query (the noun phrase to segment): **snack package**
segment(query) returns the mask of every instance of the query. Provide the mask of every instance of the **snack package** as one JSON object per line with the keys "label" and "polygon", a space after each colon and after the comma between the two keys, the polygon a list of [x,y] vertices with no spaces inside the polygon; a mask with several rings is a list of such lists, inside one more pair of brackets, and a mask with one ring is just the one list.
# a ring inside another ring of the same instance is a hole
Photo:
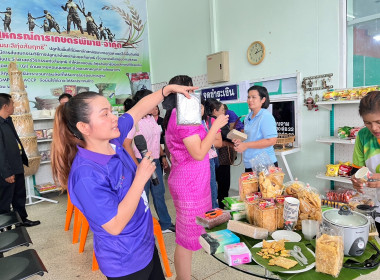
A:
{"label": "snack package", "polygon": [[254,173],[259,174],[260,172],[264,172],[265,175],[269,174],[269,170],[272,168],[276,168],[275,167],[272,161],[269,156],[266,152],[263,152],[261,153],[252,159],[250,161],[251,166]]}
{"label": "snack package", "polygon": [[351,129],[352,129],[354,128],[349,126],[345,126],[343,127],[339,127],[338,130],[338,137],[342,139],[348,138],[350,135]]}
{"label": "snack package", "polygon": [[298,192],[303,188],[307,186],[306,185],[304,182],[300,181],[297,180],[297,177],[295,181],[291,181],[287,182],[284,184],[285,190],[285,194],[292,196],[297,197]]}
{"label": "snack package", "polygon": [[[208,216],[205,214],[201,215],[196,217],[196,222],[197,224],[206,228],[211,229],[221,224],[226,222],[231,219],[231,216],[229,212],[224,212],[223,210],[222,214],[218,215],[214,217],[210,216]],[[221,209],[217,208],[212,210],[216,211],[222,211]]]}
{"label": "snack package", "polygon": [[241,242],[235,244],[225,245],[224,250],[224,257],[227,263],[231,266],[233,266],[251,262],[252,258],[251,252],[245,244],[245,243]]}
{"label": "snack package", "polygon": [[337,188],[337,190],[330,190],[326,192],[326,199],[332,201],[339,202],[348,203],[350,199],[354,197],[357,193],[356,191],[352,189],[342,188]]}
{"label": "snack package", "polygon": [[354,196],[350,199],[348,200],[348,204],[351,209],[354,210],[356,209],[356,206],[362,204],[371,206],[375,206],[376,203],[375,202],[374,198],[368,195],[364,194],[359,194],[361,195]]}
{"label": "snack package", "polygon": [[240,199],[243,201],[249,196],[258,191],[259,186],[257,174],[252,172],[248,172],[242,174],[239,179],[239,191]]}
{"label": "snack package", "polygon": [[334,91],[329,92],[328,90],[328,92],[324,92],[323,95],[322,100],[327,101],[332,100],[336,100],[337,93]]}
{"label": "snack package", "polygon": [[246,217],[247,221],[251,224],[254,224],[255,214],[255,208],[254,206],[259,203],[259,200],[247,201],[246,199],[245,203],[245,207]]}
{"label": "snack package", "polygon": [[277,220],[277,208],[276,206],[272,206],[263,208],[258,205],[257,203],[253,205],[254,216],[254,220],[253,224],[258,227],[266,229],[270,232],[273,232],[277,230],[278,221]]}
{"label": "snack package", "polygon": [[228,210],[239,211],[245,210],[245,206],[244,201],[240,200],[240,197],[238,196],[235,196],[231,197],[225,197],[223,201],[224,204]]}
{"label": "snack package", "polygon": [[205,250],[208,254],[224,253],[224,246],[230,244],[232,244],[240,242],[240,238],[229,230],[227,229],[223,229],[225,230],[221,230],[203,234],[199,237],[199,241],[201,245]]}
{"label": "snack package", "polygon": [[259,182],[260,188],[263,198],[274,198],[277,196],[282,195],[284,188],[284,186],[277,180],[275,176],[268,174],[268,176],[265,175],[263,170],[259,175]]}
{"label": "snack package", "polygon": [[353,168],[353,167],[348,165],[342,164],[339,167],[338,171],[338,175],[341,176],[346,177],[351,176],[351,172]]}
{"label": "snack package", "polygon": [[326,174],[324,175],[334,177],[338,176],[339,170],[339,168],[340,164],[327,164],[326,167]]}
{"label": "snack package", "polygon": [[341,269],[343,265],[344,251],[344,232],[343,228],[331,228],[327,223],[322,223],[319,228],[317,235],[316,244],[315,260],[316,264],[316,271],[319,272],[331,275],[334,277],[338,277]]}
{"label": "snack package", "polygon": [[300,230],[302,227],[302,220],[315,220],[320,221],[322,220],[321,199],[316,189],[312,188],[307,184],[306,187],[301,189],[298,193],[298,198],[300,202],[299,213],[296,229]]}
{"label": "snack package", "polygon": [[234,232],[250,237],[254,239],[266,239],[268,236],[268,230],[264,228],[257,227],[247,223],[239,221],[230,220],[227,225],[227,229],[232,230],[230,231]]}
{"label": "snack package", "polygon": [[193,92],[195,93],[190,93],[191,98],[189,99],[183,95],[178,93],[177,98],[177,124],[180,125],[200,125],[202,121],[201,118],[201,93],[199,92]]}

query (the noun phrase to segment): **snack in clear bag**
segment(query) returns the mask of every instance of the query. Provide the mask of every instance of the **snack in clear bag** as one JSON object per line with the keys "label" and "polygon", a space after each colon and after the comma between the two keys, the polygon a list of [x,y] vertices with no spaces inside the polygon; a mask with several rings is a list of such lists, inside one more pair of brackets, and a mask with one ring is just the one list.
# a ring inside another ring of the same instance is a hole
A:
{"label": "snack in clear bag", "polygon": [[343,228],[334,228],[330,227],[327,223],[322,223],[319,228],[317,235],[316,244],[315,260],[316,266],[316,271],[319,272],[331,275],[334,277],[338,277],[343,265],[344,251],[344,232]]}
{"label": "snack in clear bag", "polygon": [[253,194],[258,191],[259,186],[258,179],[256,173],[250,172],[245,172],[247,173],[242,173],[242,174],[239,179],[239,191],[240,199],[243,201],[249,196]]}
{"label": "snack in clear bag", "polygon": [[190,93],[191,98],[190,99],[181,94],[177,94],[177,124],[180,125],[200,125],[202,120],[201,119],[201,93],[199,92],[193,92],[195,93]]}
{"label": "snack in clear bag", "polygon": [[277,180],[274,176],[270,176],[269,173],[267,177],[264,172],[265,171],[261,171],[259,175],[259,182],[260,188],[263,198],[274,198],[277,196],[282,195],[284,188],[284,186],[279,182]]}
{"label": "snack in clear bag", "polygon": [[256,174],[259,174],[260,172],[264,172],[265,176],[266,175],[270,173],[269,171],[271,168],[275,168],[275,167],[272,161],[269,156],[266,152],[263,152],[261,153],[252,159],[251,158],[250,162],[253,172],[256,172]]}
{"label": "snack in clear bag", "polygon": [[302,220],[315,220],[320,221],[322,220],[321,199],[316,189],[312,188],[307,184],[306,187],[301,189],[298,193],[298,198],[300,202],[299,215],[297,224],[296,229],[300,230],[302,227]]}
{"label": "snack in clear bag", "polygon": [[[374,198],[370,196],[365,194],[361,194],[351,198],[348,202],[349,207],[353,210],[355,210],[358,205],[362,204],[370,206],[375,206],[376,202],[375,204]],[[376,189],[375,190],[376,192]]]}
{"label": "snack in clear bag", "polygon": [[284,183],[285,190],[285,194],[293,196],[297,198],[298,197],[298,193],[302,188],[306,187],[306,184],[303,182],[296,179],[295,181],[291,181]]}

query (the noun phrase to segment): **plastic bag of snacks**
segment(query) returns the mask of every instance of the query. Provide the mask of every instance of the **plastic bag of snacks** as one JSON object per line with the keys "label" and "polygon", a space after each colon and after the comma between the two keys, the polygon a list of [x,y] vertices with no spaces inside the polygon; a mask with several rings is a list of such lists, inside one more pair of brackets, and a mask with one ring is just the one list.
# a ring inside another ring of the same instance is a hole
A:
{"label": "plastic bag of snacks", "polygon": [[291,181],[284,183],[285,190],[285,194],[290,195],[296,197],[298,197],[298,195],[297,195],[301,188],[307,187],[306,186],[306,184],[304,182],[300,181],[297,180],[297,177],[295,181]]}
{"label": "plastic bag of snacks", "polygon": [[374,200],[371,196],[361,194],[356,196],[355,196],[351,198],[348,202],[349,207],[353,210],[355,210],[357,205],[364,204],[364,205],[375,206],[375,204],[376,204]]}
{"label": "plastic bag of snacks", "polygon": [[239,179],[239,191],[240,199],[243,201],[249,196],[258,191],[259,184],[257,174],[252,172],[248,172],[246,173],[242,173],[242,174]]}
{"label": "plastic bag of snacks", "polygon": [[321,203],[321,199],[316,189],[312,188],[308,185],[306,187],[301,189],[298,193],[298,200],[300,201],[299,214],[296,229],[301,229],[302,225],[302,220],[314,220],[321,221],[322,219]]}
{"label": "plastic bag of snacks", "polygon": [[357,195],[357,192],[356,191],[352,189],[343,188],[339,188],[336,190],[330,190],[326,192],[326,199],[332,201],[347,203],[348,203],[350,199],[356,195]]}
{"label": "plastic bag of snacks", "polygon": [[275,176],[266,176],[262,170],[259,175],[259,182],[260,188],[263,198],[274,198],[277,196],[282,195],[284,188],[284,186],[277,180]]}
{"label": "plastic bag of snacks", "polygon": [[322,223],[317,234],[316,245],[315,259],[316,265],[316,271],[319,272],[331,275],[334,277],[338,277],[343,265],[344,249],[344,232],[343,228],[334,228],[330,227],[327,223]]}
{"label": "plastic bag of snacks", "polygon": [[338,133],[338,137],[342,139],[344,139],[350,137],[351,129],[352,129],[354,128],[349,126],[345,126],[343,127],[339,127],[337,133]]}
{"label": "plastic bag of snacks", "polygon": [[255,173],[258,174],[261,172],[264,172],[265,176],[267,174],[269,174],[269,170],[275,167],[269,156],[266,152],[263,152],[261,153],[249,161],[252,167],[253,172],[257,172]]}
{"label": "plastic bag of snacks", "polygon": [[340,164],[327,164],[326,167],[326,171],[325,175],[328,176],[334,177],[338,176],[339,172],[339,168]]}

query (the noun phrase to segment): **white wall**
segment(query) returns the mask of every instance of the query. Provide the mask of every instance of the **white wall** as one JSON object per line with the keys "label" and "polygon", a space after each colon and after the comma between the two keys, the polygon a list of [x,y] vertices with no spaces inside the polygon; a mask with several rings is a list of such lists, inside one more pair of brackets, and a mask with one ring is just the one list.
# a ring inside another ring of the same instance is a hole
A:
{"label": "white wall", "polygon": [[[339,34],[339,0],[292,0],[284,1],[268,0],[264,1],[258,0],[191,0],[164,0],[158,1],[148,0],[148,15],[152,82],[157,83],[169,80],[173,75],[184,74],[195,76],[206,74],[206,55],[212,51],[214,37],[216,51],[230,51],[230,74],[231,82],[235,82],[292,73],[301,72],[301,77],[333,72],[332,85],[338,86],[340,57]],[[305,106],[302,110],[302,152],[286,156],[294,176],[319,188],[327,188],[330,183],[314,178],[317,171],[325,171],[325,164],[329,163],[329,145],[316,143],[315,138],[329,135],[329,112],[323,109],[308,112]],[[251,42],[260,40],[266,45],[266,57],[259,66],[251,66],[246,59],[246,51]],[[236,188],[238,176],[243,169],[234,167],[231,187]],[[210,14],[215,14],[215,33],[211,33]]]}

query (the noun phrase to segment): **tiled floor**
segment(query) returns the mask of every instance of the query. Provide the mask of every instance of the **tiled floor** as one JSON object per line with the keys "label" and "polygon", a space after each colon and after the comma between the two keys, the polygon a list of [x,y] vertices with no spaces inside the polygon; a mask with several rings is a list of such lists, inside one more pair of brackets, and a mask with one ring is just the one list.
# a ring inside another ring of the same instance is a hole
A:
{"label": "tiled floor", "polygon": [[[105,279],[104,275],[99,271],[91,272],[92,254],[92,233],[90,232],[88,236],[84,252],[80,254],[78,252],[79,244],[72,244],[72,226],[68,232],[64,231],[64,227],[67,196],[55,193],[49,194],[49,198],[56,199],[60,202],[56,204],[45,202],[26,207],[31,220],[38,219],[41,221],[41,225],[27,229],[33,242],[32,248],[36,250],[44,263],[49,272],[42,277],[36,276],[29,279],[46,279],[57,280],[88,279],[92,280]],[[200,280],[202,279],[213,280],[228,280],[255,279],[257,278],[235,270],[228,267],[213,258],[201,249],[193,254],[192,279]],[[164,235],[167,252],[173,276],[167,279],[175,279],[174,263],[175,233],[168,233]],[[175,210],[168,190],[166,195],[169,212],[173,219],[175,216]],[[366,279],[380,279],[380,269],[368,276],[363,276],[357,279],[363,280]],[[5,255],[12,254],[25,249],[24,247],[7,253]],[[154,216],[156,216],[155,211],[151,208]]]}

